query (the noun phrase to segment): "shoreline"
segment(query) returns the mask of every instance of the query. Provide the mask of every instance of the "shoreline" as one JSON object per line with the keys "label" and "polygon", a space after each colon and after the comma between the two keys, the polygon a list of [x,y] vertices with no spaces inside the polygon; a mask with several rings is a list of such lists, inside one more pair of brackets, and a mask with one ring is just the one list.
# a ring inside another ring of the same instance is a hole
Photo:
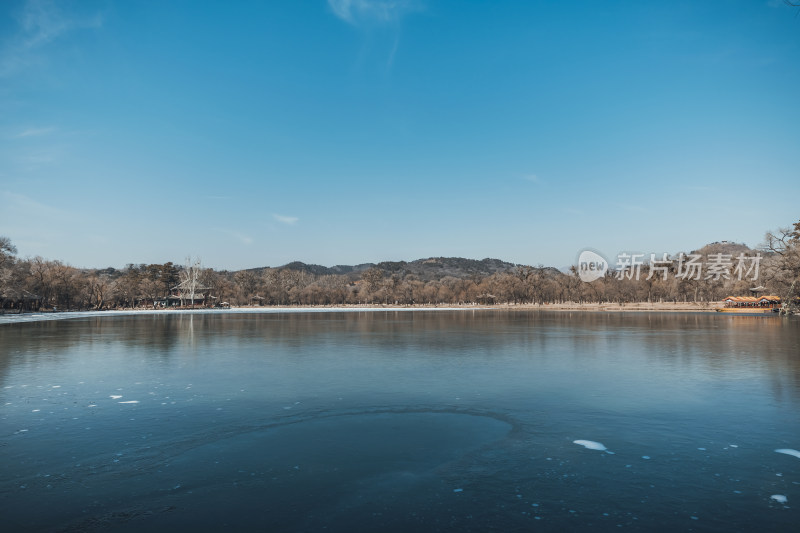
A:
{"label": "shoreline", "polygon": [[150,308],[78,311],[48,311],[16,314],[0,314],[0,325],[92,317],[172,314],[245,314],[353,312],[368,312],[459,311],[504,311],[508,312],[521,311],[611,313],[716,313],[716,308],[722,306],[723,302],[671,302],[614,304],[610,303],[582,303],[569,302],[557,304],[518,304],[482,305],[473,304],[453,305],[409,305],[405,306],[380,304],[307,306],[244,306],[222,309],[208,308],[186,309],[154,309]]}

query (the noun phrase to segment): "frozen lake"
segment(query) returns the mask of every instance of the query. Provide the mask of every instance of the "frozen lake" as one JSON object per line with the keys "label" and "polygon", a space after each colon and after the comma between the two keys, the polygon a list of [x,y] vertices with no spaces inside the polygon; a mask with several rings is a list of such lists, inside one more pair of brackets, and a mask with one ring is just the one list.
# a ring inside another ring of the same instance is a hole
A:
{"label": "frozen lake", "polygon": [[487,310],[306,312],[85,315],[65,320],[0,323],[0,511],[7,531],[158,531],[193,530],[336,531],[587,531],[795,531],[800,517],[800,321],[786,318],[681,314],[507,312]]}

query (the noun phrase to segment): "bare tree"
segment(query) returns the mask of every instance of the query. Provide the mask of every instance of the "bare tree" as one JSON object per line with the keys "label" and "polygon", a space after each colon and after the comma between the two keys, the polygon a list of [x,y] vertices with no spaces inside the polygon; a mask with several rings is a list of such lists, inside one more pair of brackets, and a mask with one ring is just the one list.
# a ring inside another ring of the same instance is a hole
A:
{"label": "bare tree", "polygon": [[8,261],[10,261],[17,252],[17,248],[14,246],[9,238],[4,236],[0,236],[0,268]]}
{"label": "bare tree", "polygon": [[0,236],[0,292],[2,292],[9,283],[11,276],[10,267],[13,267],[14,263],[14,256],[17,252],[16,247],[11,242],[9,238],[4,236]]}
{"label": "bare tree", "polygon": [[185,269],[181,274],[182,282],[180,285],[180,290],[181,304],[183,307],[185,296],[187,292],[193,308],[196,292],[201,285],[199,279],[202,272],[201,260],[197,258],[193,260],[191,257],[187,257]]}
{"label": "bare tree", "polygon": [[236,285],[240,290],[241,297],[242,301],[247,302],[252,298],[256,296],[259,284],[259,278],[253,271],[247,270],[242,270],[235,273],[234,278]]}
{"label": "bare tree", "polygon": [[782,297],[784,310],[788,312],[797,312],[799,306],[797,300],[800,295],[800,220],[790,228],[780,228],[773,232],[768,232],[765,236],[765,241],[762,245],[762,250],[768,255],[764,270],[769,284],[780,292]]}

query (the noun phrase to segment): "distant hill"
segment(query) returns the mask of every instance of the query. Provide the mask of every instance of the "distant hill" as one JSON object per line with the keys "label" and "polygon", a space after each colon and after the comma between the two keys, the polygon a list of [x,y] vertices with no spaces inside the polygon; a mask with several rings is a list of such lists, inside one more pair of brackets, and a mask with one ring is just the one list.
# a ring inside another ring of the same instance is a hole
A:
{"label": "distant hill", "polygon": [[509,271],[518,265],[497,259],[488,258],[479,260],[452,257],[448,258],[441,257],[421,259],[410,262],[384,262],[374,265],[390,274],[398,274],[404,277],[411,275],[422,281],[437,280],[447,277],[465,278],[475,276],[485,277],[500,272]]}
{"label": "distant hill", "polygon": [[[411,276],[423,282],[440,280],[446,277],[452,277],[462,279],[476,277],[487,277],[497,273],[508,272],[525,265],[520,265],[493,258],[487,258],[479,260],[456,257],[433,257],[409,261],[387,261],[376,263],[367,263],[355,265],[337,265],[329,267],[295,261],[276,268],[280,270],[291,270],[304,272],[316,276],[337,275],[344,276],[353,281],[360,279],[365,271],[371,268],[377,268],[383,271],[387,276],[396,275],[402,278]],[[711,243],[691,252],[693,254],[729,254],[735,257],[742,253],[752,255],[757,251],[744,244],[726,241]],[[552,279],[564,276],[565,272],[553,267],[536,267],[539,272]],[[258,274],[271,267],[259,267],[246,270]]]}
{"label": "distant hill", "polygon": [[738,243],[727,241],[720,241],[718,242],[710,243],[697,250],[691,252],[691,253],[704,255],[719,254],[729,254],[735,257],[742,253],[749,255],[755,254],[756,250],[750,248],[743,243]]}
{"label": "distant hill", "polygon": [[[306,272],[315,276],[334,275],[343,275],[353,280],[360,279],[363,272],[374,267],[382,270],[388,275],[397,275],[402,278],[411,275],[422,281],[440,280],[445,277],[467,278],[475,276],[484,277],[514,269],[518,265],[497,259],[488,258],[480,260],[469,259],[454,257],[435,257],[409,261],[388,261],[377,263],[367,263],[355,265],[337,265],[330,267],[296,261],[276,268]],[[261,267],[246,270],[259,273],[269,267]],[[556,271],[556,269],[546,269]]]}

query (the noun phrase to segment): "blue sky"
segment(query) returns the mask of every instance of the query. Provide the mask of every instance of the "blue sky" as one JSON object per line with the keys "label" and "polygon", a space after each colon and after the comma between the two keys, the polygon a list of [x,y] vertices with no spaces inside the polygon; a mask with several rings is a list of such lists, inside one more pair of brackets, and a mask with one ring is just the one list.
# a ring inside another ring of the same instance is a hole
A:
{"label": "blue sky", "polygon": [[330,265],[442,256],[495,257],[518,263],[567,266],[585,246],[613,255],[619,251],[678,252],[723,239],[758,245],[765,231],[800,220],[800,105],[800,15],[781,1],[516,2],[320,0],[297,2],[139,2],[27,0],[0,4],[0,231],[17,245],[20,255],[60,259],[79,267],[123,266],[130,262],[183,262],[188,255],[199,256],[207,267],[231,269],[282,264],[293,260]]}

